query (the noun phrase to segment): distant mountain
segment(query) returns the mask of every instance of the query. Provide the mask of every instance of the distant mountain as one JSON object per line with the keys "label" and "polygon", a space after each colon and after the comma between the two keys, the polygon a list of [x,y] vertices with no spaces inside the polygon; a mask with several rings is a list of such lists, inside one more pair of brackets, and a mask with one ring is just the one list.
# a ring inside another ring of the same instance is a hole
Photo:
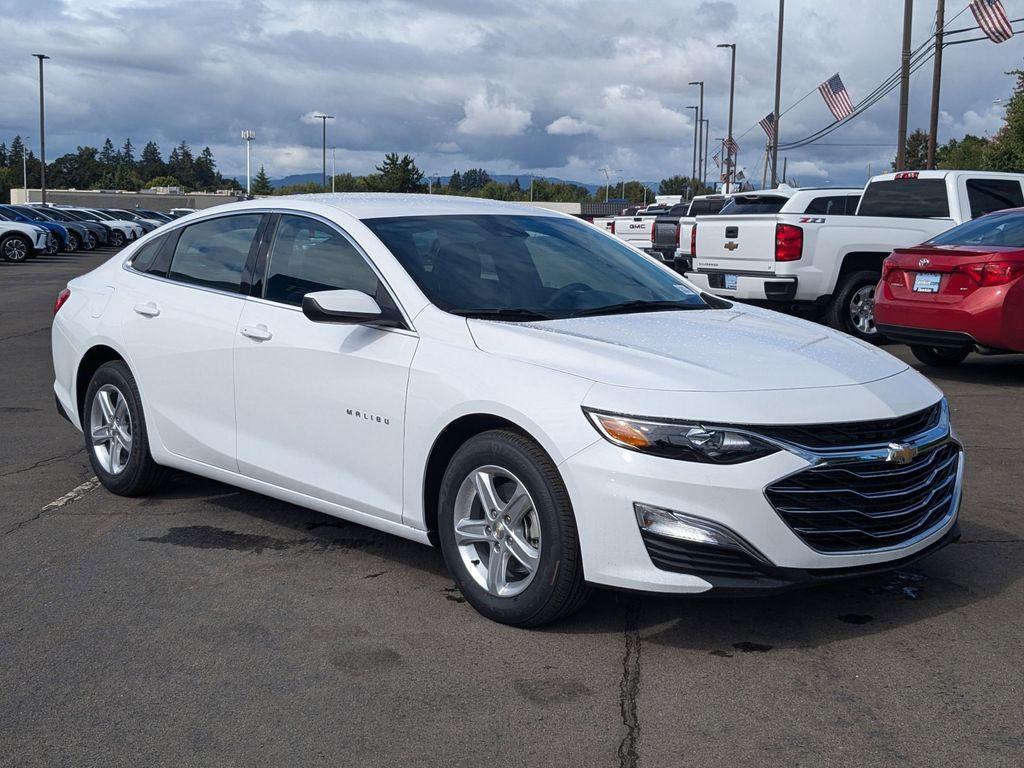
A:
{"label": "distant mountain", "polygon": [[317,173],[294,174],[278,179],[271,179],[269,184],[276,189],[280,187],[301,184],[313,183],[318,184],[322,182],[322,173],[316,172]]}

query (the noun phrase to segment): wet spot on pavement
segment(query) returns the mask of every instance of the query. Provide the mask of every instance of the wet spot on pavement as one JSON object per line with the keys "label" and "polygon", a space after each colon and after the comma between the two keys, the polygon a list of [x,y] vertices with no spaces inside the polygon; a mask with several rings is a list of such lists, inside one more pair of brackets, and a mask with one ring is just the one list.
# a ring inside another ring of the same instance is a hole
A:
{"label": "wet spot on pavement", "polygon": [[873,616],[866,614],[861,614],[851,613],[838,616],[839,621],[849,624],[860,625],[866,624],[874,620]]}
{"label": "wet spot on pavement", "polygon": [[387,573],[385,570],[380,572],[371,573],[363,576],[364,579],[371,579],[376,578],[383,575]]}
{"label": "wet spot on pavement", "polygon": [[162,537],[143,537],[140,541],[152,542],[199,549],[214,549],[260,553],[266,550],[285,550],[303,541],[290,541],[270,536],[240,533],[211,526],[201,525],[170,528]]}
{"label": "wet spot on pavement", "polygon": [[389,648],[357,648],[336,651],[331,653],[329,658],[332,666],[339,670],[358,675],[378,673],[401,666],[402,658],[399,653]]}
{"label": "wet spot on pavement", "polygon": [[871,595],[886,594],[894,594],[909,600],[919,600],[922,596],[922,584],[928,577],[921,573],[910,571],[897,571],[892,574],[889,580],[885,584],[866,587],[864,591]]}
{"label": "wet spot on pavement", "polygon": [[723,658],[732,658],[733,654],[721,649],[716,649],[708,652],[710,655]]}
{"label": "wet spot on pavement", "polygon": [[592,693],[591,689],[576,679],[555,677],[542,680],[524,680],[516,681],[514,685],[517,692],[525,698],[534,703],[540,704],[555,703],[570,701]]}
{"label": "wet spot on pavement", "polygon": [[769,645],[756,643],[747,641],[736,643],[733,644],[733,648],[745,653],[764,653],[772,650],[773,646]]}

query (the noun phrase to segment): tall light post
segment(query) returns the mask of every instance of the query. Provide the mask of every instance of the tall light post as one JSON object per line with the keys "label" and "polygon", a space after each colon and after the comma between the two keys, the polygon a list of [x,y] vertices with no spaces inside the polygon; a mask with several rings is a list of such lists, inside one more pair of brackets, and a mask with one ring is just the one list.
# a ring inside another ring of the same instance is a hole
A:
{"label": "tall light post", "polygon": [[698,157],[697,176],[703,178],[703,166],[700,160],[703,153],[704,136],[703,132],[704,114],[704,81],[691,81],[689,85],[699,87],[698,138],[697,142],[698,148]]}
{"label": "tall light post", "polygon": [[[700,123],[699,112],[699,106],[695,105],[691,105],[686,108],[694,110],[694,135],[693,146],[692,169],[691,178],[695,183],[697,176],[698,146],[698,139]],[[691,190],[691,199],[693,195]]]}
{"label": "tall light post", "polygon": [[23,183],[24,199],[23,203],[26,204],[29,202],[28,197],[27,172],[27,150],[28,142],[31,137],[26,135],[23,140],[22,162],[23,164]]}
{"label": "tall light post", "polygon": [[701,169],[701,185],[707,187],[707,171],[708,149],[710,137],[710,119],[702,119],[702,126],[703,145],[701,150],[702,154]]}
{"label": "tall light post", "polygon": [[784,0],[779,0],[777,47],[774,103],[772,147],[771,158],[771,178],[772,188],[777,187],[778,180],[777,169],[778,146],[779,140],[780,100],[784,21]]}
{"label": "tall light post", "polygon": [[41,198],[41,203],[46,204],[46,171],[45,148],[45,121],[44,98],[44,60],[49,59],[49,56],[42,54],[31,54],[38,59],[39,65],[40,136],[40,152],[41,174],[40,178]]}
{"label": "tall light post", "polygon": [[903,38],[901,60],[900,92],[898,122],[898,139],[895,171],[901,171],[905,169],[906,157],[906,144],[909,98],[910,63],[911,55],[911,32],[913,9],[913,0],[905,0],[904,7],[903,30]]}
{"label": "tall light post", "polygon": [[246,142],[246,176],[247,180],[246,191],[247,196],[251,196],[251,175],[250,152],[250,147],[251,143],[255,138],[255,132],[251,130],[243,130],[241,133],[241,138]]}
{"label": "tall light post", "polygon": [[734,145],[733,132],[734,99],[735,85],[736,43],[718,44],[718,48],[729,48],[731,52],[731,64],[730,87],[728,119],[727,125],[726,152],[723,158],[726,165],[725,193],[730,193],[733,173],[732,149]]}
{"label": "tall light post", "polygon": [[327,188],[326,157],[326,122],[330,119],[335,119],[335,116],[318,113],[313,115],[313,119],[320,119],[322,122],[322,188],[325,192]]}
{"label": "tall light post", "polygon": [[335,180],[337,175],[336,170],[336,147],[332,147],[332,167],[331,188],[331,192],[335,194]]}

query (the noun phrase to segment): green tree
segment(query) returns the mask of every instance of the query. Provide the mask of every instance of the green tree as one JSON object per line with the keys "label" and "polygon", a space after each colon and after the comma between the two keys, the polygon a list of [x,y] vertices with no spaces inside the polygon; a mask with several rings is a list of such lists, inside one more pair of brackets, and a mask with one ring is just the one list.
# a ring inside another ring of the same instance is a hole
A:
{"label": "green tree", "polygon": [[106,138],[98,157],[99,161],[104,166],[106,170],[114,171],[119,159],[118,154],[114,147],[110,138]]}
{"label": "green tree", "polygon": [[96,147],[79,146],[75,153],[69,153],[57,158],[47,169],[47,176],[48,186],[55,188],[65,188],[88,189],[98,186],[105,170],[98,158],[99,151]]}
{"label": "green tree", "polygon": [[196,184],[194,156],[188,144],[183,140],[170,153],[167,165],[167,173],[180,180],[182,186],[188,189],[194,189]]}
{"label": "green tree", "polygon": [[162,187],[178,187],[182,186],[179,180],[172,176],[166,175],[153,178],[145,182],[145,188]]}
{"label": "green tree", "polygon": [[424,173],[417,168],[413,159],[410,155],[406,154],[399,158],[398,153],[392,152],[386,155],[382,164],[376,168],[379,174],[382,191],[391,192],[419,192],[425,187],[422,183]]}
{"label": "green tree", "polygon": [[461,194],[463,190],[462,185],[462,176],[458,170],[453,170],[448,182],[448,194]]}
{"label": "green tree", "polygon": [[5,167],[0,167],[0,201],[10,201],[10,190],[20,185],[20,177],[13,169]]}
{"label": "green tree", "polygon": [[985,165],[987,170],[1010,172],[1024,172],[1024,70],[1014,70],[1007,73],[1016,77],[1013,93],[1006,104],[1004,124],[990,142],[985,152]]}
{"label": "green tree", "polygon": [[141,178],[145,181],[161,176],[166,175],[167,170],[158,146],[154,141],[149,141],[145,146],[141,155],[138,167],[138,172]]}
{"label": "green tree", "polygon": [[4,168],[9,167],[9,152],[7,147],[6,142],[0,142],[0,168]]}
{"label": "green tree", "polygon": [[24,144],[20,135],[16,135],[12,141],[8,154],[8,158],[7,167],[14,169],[20,169],[22,165],[22,158],[25,151]]}
{"label": "green tree", "polygon": [[[925,131],[919,128],[914,130],[911,134],[907,136],[904,153],[905,159],[905,170],[921,170],[926,168],[927,164],[927,153],[929,138],[929,134]],[[892,163],[893,170],[896,170],[895,158]]]}
{"label": "green tree", "polygon": [[121,163],[129,168],[134,168],[135,165],[134,148],[130,138],[126,138],[124,143],[120,151],[120,157]]}
{"label": "green tree", "polygon": [[468,169],[462,176],[461,181],[461,189],[465,192],[472,192],[485,186],[491,179],[487,171],[481,168]]}
{"label": "green tree", "polygon": [[956,170],[986,170],[987,159],[986,155],[990,143],[988,139],[969,134],[960,139],[951,139],[946,143],[936,148],[936,164],[938,168]]}
{"label": "green tree", "polygon": [[258,172],[252,180],[251,191],[252,195],[268,195],[273,194],[274,190],[266,173],[263,165],[261,164]]}
{"label": "green tree", "polygon": [[194,163],[195,183],[197,188],[208,191],[216,189],[221,179],[220,174],[217,172],[216,163],[211,150],[207,145],[202,151]]}

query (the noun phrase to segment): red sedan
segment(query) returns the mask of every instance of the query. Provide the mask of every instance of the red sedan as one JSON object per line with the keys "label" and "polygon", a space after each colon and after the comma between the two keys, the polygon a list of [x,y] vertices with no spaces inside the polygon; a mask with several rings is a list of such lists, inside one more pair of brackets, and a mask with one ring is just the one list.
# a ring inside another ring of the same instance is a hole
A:
{"label": "red sedan", "polygon": [[897,250],[884,262],[882,278],[876,290],[875,319],[879,331],[891,339],[909,344],[916,358],[929,365],[945,366],[958,364],[973,350],[984,353],[1024,352],[1024,209],[1012,209],[990,214],[960,225],[919,246]]}

